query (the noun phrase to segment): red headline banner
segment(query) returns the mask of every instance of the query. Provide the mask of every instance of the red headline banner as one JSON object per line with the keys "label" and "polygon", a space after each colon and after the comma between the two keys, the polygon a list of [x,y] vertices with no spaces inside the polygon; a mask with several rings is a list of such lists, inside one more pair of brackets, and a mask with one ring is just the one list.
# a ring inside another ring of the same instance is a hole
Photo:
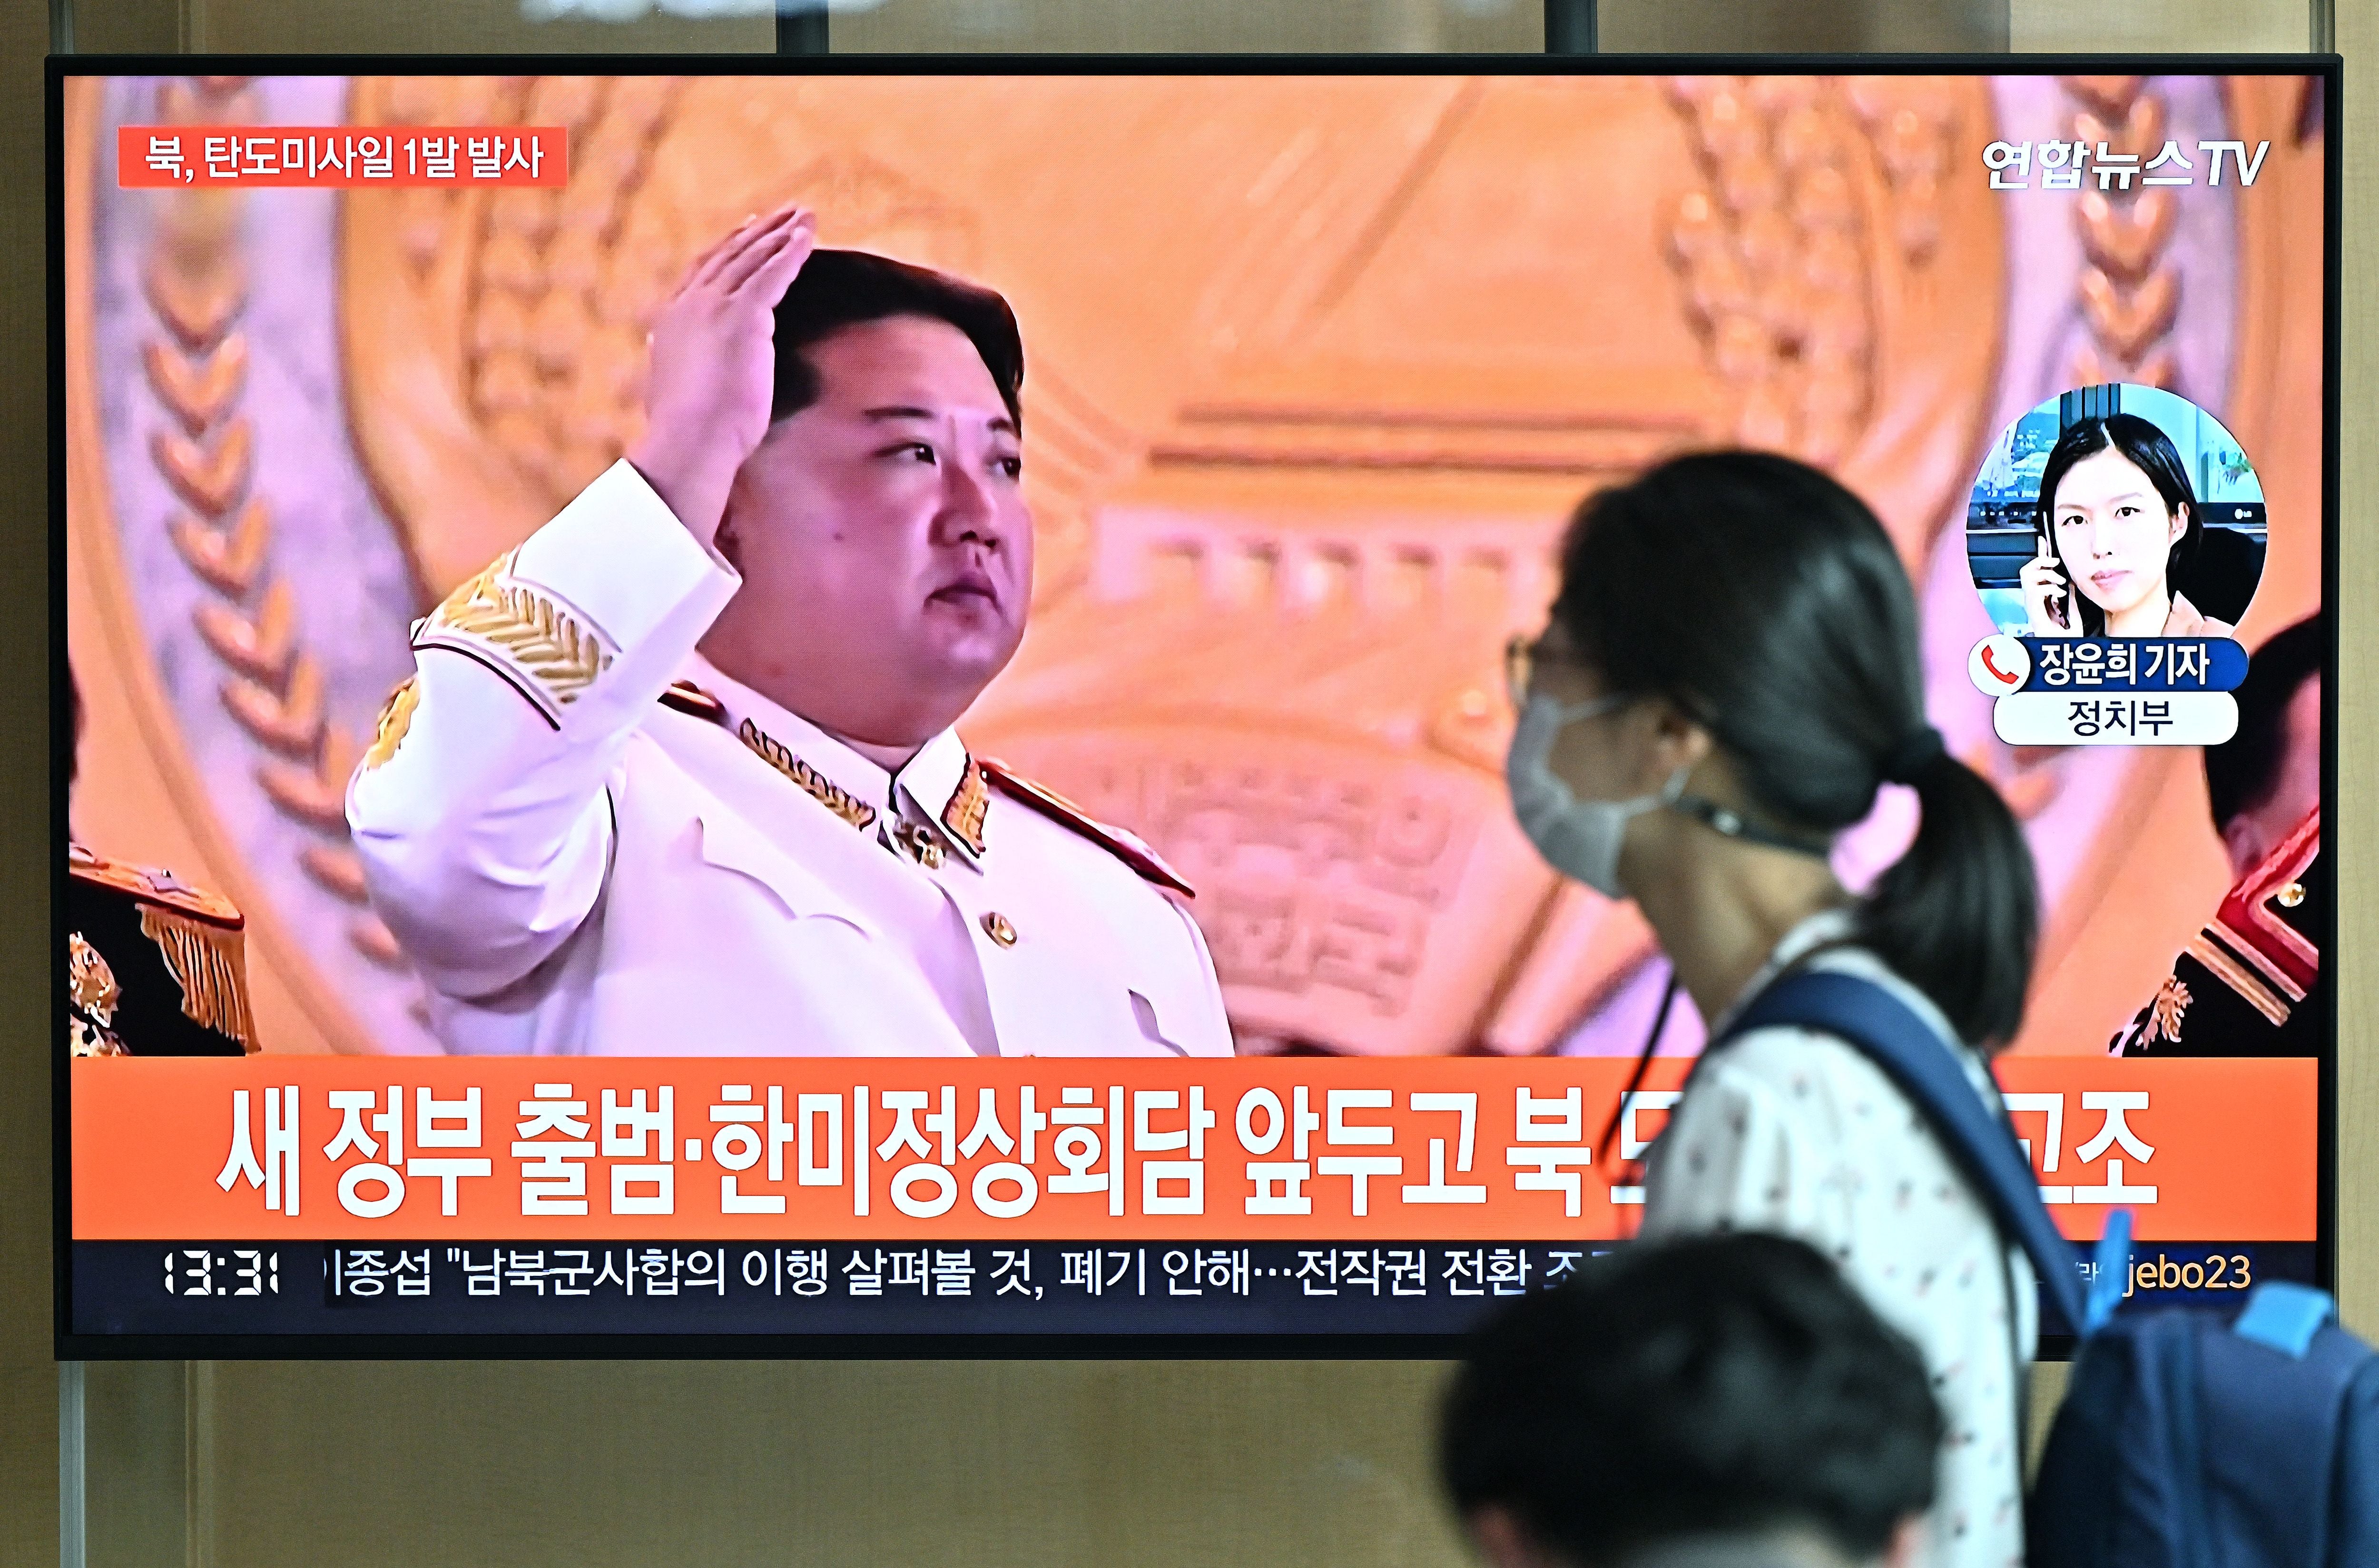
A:
{"label": "red headline banner", "polygon": [[235,187],[319,187],[509,186],[562,187],[569,172],[566,127],[359,127],[123,126],[117,131],[117,183],[122,188]]}
{"label": "red headline banner", "polygon": [[[1216,1062],[1118,1060],[410,1058],[82,1058],[70,1064],[75,1239],[1600,1239],[1632,1234],[1643,1198],[1624,1173],[1674,1105],[1686,1064],[1660,1062],[1617,1129],[1617,1149],[1596,1147],[1632,1064],[1612,1059],[1248,1059]],[[2316,1077],[2313,1061],[2023,1058],[1998,1067],[2052,1212],[2073,1236],[2094,1237],[2111,1208],[2131,1209],[2141,1239],[2305,1241],[2316,1237]]]}

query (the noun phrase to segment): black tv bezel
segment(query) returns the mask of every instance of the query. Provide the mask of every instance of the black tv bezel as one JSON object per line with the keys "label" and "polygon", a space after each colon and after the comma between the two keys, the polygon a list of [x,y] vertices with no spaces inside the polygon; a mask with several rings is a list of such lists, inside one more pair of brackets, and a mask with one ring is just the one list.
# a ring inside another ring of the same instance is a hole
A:
{"label": "black tv bezel", "polygon": [[[49,55],[45,74],[50,464],[51,794],[54,1335],[57,1359],[1441,1359],[1460,1353],[1464,1334],[1065,1333],[365,1335],[101,1334],[71,1331],[73,1279],[71,1128],[64,923],[69,733],[67,713],[64,83],[68,77],[174,76],[203,62],[211,75],[286,76],[632,75],[815,77],[871,76],[1503,76],[1593,77],[1857,75],[2018,76],[2107,75],[2319,78],[2325,138],[2322,590],[2329,639],[2324,666],[2323,805],[2333,834],[2337,794],[2340,380],[2343,59],[2336,54],[1227,54],[186,55]],[[2327,1047],[2318,1059],[2316,1284],[2337,1290],[2338,999],[2330,986]],[[2071,1342],[2044,1338],[2041,1359],[2063,1359]],[[2337,952],[2337,899],[2322,951]]]}

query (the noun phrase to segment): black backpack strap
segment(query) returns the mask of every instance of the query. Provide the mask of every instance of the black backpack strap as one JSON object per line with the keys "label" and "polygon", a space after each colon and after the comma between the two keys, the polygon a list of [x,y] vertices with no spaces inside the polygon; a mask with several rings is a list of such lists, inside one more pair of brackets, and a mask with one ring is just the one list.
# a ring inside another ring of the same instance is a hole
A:
{"label": "black backpack strap", "polygon": [[2071,1333],[2082,1332],[2085,1306],[2076,1250],[2059,1232],[2040,1199],[2036,1177],[2006,1120],[1987,1107],[1949,1047],[1925,1019],[1872,981],[1836,972],[1803,970],[1772,983],[1746,1007],[1706,1055],[1737,1036],[1763,1028],[1801,1027],[1835,1036],[1855,1047],[1880,1069],[1925,1116],[1974,1190],[1986,1200],[2002,1235],[2023,1248],[2038,1273],[2047,1306]]}

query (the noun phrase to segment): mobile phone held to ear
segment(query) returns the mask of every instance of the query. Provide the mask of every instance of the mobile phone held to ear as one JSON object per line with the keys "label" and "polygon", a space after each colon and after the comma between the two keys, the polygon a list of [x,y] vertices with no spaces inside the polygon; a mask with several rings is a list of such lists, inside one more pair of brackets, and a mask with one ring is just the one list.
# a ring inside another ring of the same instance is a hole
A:
{"label": "mobile phone held to ear", "polygon": [[2026,565],[2021,575],[2033,595],[2040,615],[2059,631],[2071,631],[2071,585],[2054,555],[2048,539],[2044,536],[2038,538],[2035,555]]}

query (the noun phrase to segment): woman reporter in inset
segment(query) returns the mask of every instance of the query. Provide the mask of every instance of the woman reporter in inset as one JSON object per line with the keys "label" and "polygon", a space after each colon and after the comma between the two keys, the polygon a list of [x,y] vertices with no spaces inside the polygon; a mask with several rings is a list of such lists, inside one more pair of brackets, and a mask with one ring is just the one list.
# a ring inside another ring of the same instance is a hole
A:
{"label": "woman reporter in inset", "polygon": [[2188,470],[2172,440],[2153,423],[2135,415],[2119,413],[2083,419],[2062,431],[2045,465],[2035,522],[2038,551],[2018,573],[2031,634],[2038,636],[2229,636],[2233,627],[2203,615],[2174,585],[2194,559],[2203,530]]}
{"label": "woman reporter in inset", "polygon": [[[1827,476],[1781,455],[1721,452],[1675,459],[1582,505],[1563,545],[1561,588],[1544,635],[1511,650],[1518,720],[1507,769],[1516,814],[1532,842],[1554,867],[1612,897],[1635,899],[1714,1038],[1775,978],[1806,968],[1844,972],[1879,985],[1930,1026],[1988,1108],[2004,1115],[1985,1059],[2016,1033],[2031,973],[2036,922],[2034,868],[2018,826],[1993,788],[1947,752],[1926,718],[1914,597],[1893,544],[1864,503]],[[1804,1028],[1757,1028],[1700,1060],[1645,1173],[1644,1236],[1761,1229],[1813,1243],[1923,1352],[1950,1425],[1923,1561],[1941,1568],[2010,1568],[2022,1562],[2020,1390],[2035,1335],[2035,1280],[1915,1106],[1851,1043]],[[1828,859],[1836,836],[1868,815],[1884,783],[1912,787],[1922,816],[1912,845],[1863,899],[1838,883]]]}

